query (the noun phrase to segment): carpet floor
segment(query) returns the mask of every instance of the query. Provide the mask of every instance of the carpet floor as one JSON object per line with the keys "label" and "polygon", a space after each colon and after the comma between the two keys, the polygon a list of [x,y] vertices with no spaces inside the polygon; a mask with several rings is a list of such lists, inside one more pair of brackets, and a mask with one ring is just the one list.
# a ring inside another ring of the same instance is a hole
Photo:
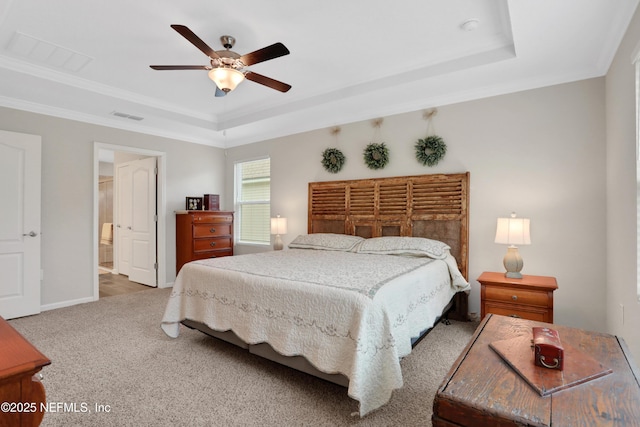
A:
{"label": "carpet floor", "polygon": [[163,334],[160,324],[170,289],[150,289],[134,293],[103,298],[95,302],[44,312],[38,315],[11,320],[11,324],[53,362],[42,370],[48,402],[55,402],[59,412],[45,413],[42,426],[332,426],[430,426],[433,400],[436,390],[477,327],[477,322],[454,322],[450,325],[438,324],[401,364],[405,383],[402,389],[396,390],[388,404],[363,418],[353,415],[358,409],[357,402],[349,398],[344,388],[253,355],[247,351],[184,327],[176,340]]}

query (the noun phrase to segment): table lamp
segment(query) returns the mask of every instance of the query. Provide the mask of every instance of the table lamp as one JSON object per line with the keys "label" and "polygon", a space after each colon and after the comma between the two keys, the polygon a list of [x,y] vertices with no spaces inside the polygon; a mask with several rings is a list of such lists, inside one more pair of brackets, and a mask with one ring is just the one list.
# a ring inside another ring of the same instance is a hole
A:
{"label": "table lamp", "polygon": [[530,233],[530,220],[527,218],[516,218],[515,212],[508,218],[497,218],[497,228],[495,238],[495,243],[504,244],[509,245],[507,252],[503,260],[503,263],[506,270],[505,276],[508,278],[522,278],[521,272],[523,265],[523,261],[518,251],[517,245],[526,245],[531,244]]}
{"label": "table lamp", "polygon": [[276,218],[271,218],[271,234],[275,234],[274,250],[283,250],[283,243],[280,236],[287,233],[287,219],[279,216],[278,214]]}

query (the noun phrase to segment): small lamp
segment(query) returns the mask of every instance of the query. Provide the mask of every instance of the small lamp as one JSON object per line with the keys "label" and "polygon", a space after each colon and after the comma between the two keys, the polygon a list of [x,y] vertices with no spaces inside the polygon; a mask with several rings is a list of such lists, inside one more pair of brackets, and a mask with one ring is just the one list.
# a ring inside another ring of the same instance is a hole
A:
{"label": "small lamp", "polygon": [[523,265],[523,261],[518,251],[517,245],[526,245],[531,244],[530,233],[530,220],[526,218],[516,218],[516,214],[512,213],[510,218],[498,218],[495,240],[496,243],[509,245],[507,253],[503,260],[506,271],[505,276],[508,278],[522,278],[521,272]]}
{"label": "small lamp", "polygon": [[279,216],[278,214],[276,218],[271,218],[271,233],[276,235],[274,243],[274,250],[283,250],[283,243],[281,239],[280,235],[283,235],[287,233],[287,219]]}

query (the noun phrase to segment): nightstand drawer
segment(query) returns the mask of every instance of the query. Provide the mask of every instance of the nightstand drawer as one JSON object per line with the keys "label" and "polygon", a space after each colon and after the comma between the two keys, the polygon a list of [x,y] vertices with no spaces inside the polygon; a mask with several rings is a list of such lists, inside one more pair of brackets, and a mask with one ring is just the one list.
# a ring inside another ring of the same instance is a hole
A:
{"label": "nightstand drawer", "polygon": [[546,292],[538,292],[512,288],[505,288],[494,286],[486,286],[484,295],[487,300],[508,302],[513,304],[536,305],[546,307],[549,305],[549,298]]}
{"label": "nightstand drawer", "polygon": [[206,239],[194,239],[194,252],[201,252],[206,251],[227,249],[231,248],[232,243],[230,238],[210,238]]}
{"label": "nightstand drawer", "polygon": [[222,223],[220,224],[202,224],[194,225],[193,234],[195,238],[207,237],[224,236],[229,236],[231,233],[231,223]]}
{"label": "nightstand drawer", "polygon": [[520,307],[513,305],[506,305],[492,304],[486,301],[484,315],[491,313],[510,317],[519,318],[545,322],[549,322],[548,313],[547,309],[536,310],[531,307]]}

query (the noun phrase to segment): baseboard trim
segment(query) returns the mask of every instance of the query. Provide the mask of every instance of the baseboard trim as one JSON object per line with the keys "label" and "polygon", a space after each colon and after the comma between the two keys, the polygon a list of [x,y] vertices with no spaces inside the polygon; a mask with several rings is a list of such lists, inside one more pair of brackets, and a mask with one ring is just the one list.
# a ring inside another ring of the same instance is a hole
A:
{"label": "baseboard trim", "polygon": [[55,309],[67,307],[80,304],[91,302],[95,301],[93,297],[84,298],[73,300],[64,301],[56,303],[48,304],[41,306],[41,311],[47,311]]}

